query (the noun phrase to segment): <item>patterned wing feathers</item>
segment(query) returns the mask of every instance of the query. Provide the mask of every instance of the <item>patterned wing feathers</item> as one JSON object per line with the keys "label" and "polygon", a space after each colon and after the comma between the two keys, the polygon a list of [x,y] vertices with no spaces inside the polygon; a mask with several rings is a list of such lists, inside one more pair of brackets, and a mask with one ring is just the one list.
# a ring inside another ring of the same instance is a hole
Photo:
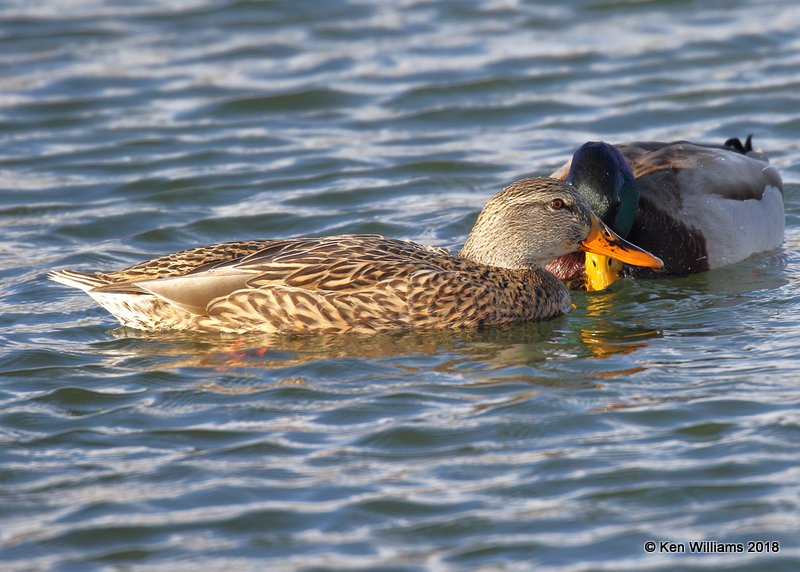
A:
{"label": "patterned wing feathers", "polygon": [[190,249],[167,255],[137,264],[115,272],[100,274],[110,283],[127,283],[143,280],[182,276],[192,272],[199,272],[221,264],[225,265],[264,249],[275,241],[263,240],[246,241],[221,243]]}
{"label": "patterned wing feathers", "polygon": [[252,277],[251,273],[225,267],[182,276],[140,281],[135,283],[139,288],[160,298],[193,314],[201,315],[205,314],[210,303],[215,299],[226,296],[233,292],[241,289],[248,288],[248,279]]}
{"label": "patterned wing feathers", "polygon": [[414,327],[434,329],[448,327],[471,328],[552,317],[564,309],[562,300],[557,308],[546,300],[531,299],[530,294],[542,290],[537,273],[516,274],[498,269],[489,271],[443,249],[372,235],[351,235],[336,237],[226,243],[188,250],[132,266],[115,273],[92,276],[66,271],[54,274],[56,279],[86,289],[125,324],[146,329],[176,328],[210,332],[371,332]]}
{"label": "patterned wing feathers", "polygon": [[320,332],[375,332],[407,327],[473,327],[480,324],[494,310],[486,297],[474,297],[483,287],[471,283],[462,276],[448,271],[437,272],[425,270],[375,283],[368,287],[332,290],[313,290],[286,284],[273,284],[254,289],[242,289],[211,303],[207,311],[207,318],[199,318],[201,326],[210,330],[234,331],[259,330],[269,332],[291,331],[297,333]]}

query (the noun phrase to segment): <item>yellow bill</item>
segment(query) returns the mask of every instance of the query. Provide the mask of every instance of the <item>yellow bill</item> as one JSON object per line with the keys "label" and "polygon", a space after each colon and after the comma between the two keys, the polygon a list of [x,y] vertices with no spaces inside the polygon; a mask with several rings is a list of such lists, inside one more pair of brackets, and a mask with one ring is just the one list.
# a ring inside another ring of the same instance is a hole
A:
{"label": "yellow bill", "polygon": [[624,267],[623,263],[613,258],[603,255],[586,252],[585,257],[586,289],[590,291],[602,290],[606,288],[619,278]]}
{"label": "yellow bill", "polygon": [[619,278],[622,268],[622,263],[657,269],[663,268],[663,262],[659,258],[621,238],[597,218],[593,214],[591,231],[589,235],[581,244],[580,249],[587,252],[586,259],[587,290],[602,290]]}

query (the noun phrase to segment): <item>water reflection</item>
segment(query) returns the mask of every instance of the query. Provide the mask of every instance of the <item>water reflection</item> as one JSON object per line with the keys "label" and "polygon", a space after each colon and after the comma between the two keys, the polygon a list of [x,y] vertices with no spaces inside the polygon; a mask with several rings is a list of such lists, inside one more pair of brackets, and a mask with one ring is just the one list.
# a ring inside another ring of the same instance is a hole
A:
{"label": "water reflection", "polygon": [[[634,325],[621,324],[612,295],[593,296],[582,311],[550,321],[475,332],[402,332],[371,335],[351,334],[300,336],[257,335],[233,337],[168,333],[146,333],[120,327],[110,332],[114,339],[98,345],[115,365],[169,369],[198,368],[243,373],[249,370],[290,370],[292,374],[280,379],[281,384],[303,383],[303,369],[290,369],[300,366],[354,359],[372,363],[378,361],[406,371],[422,368],[426,371],[441,373],[480,373],[484,377],[498,371],[519,368],[519,378],[534,377],[543,365],[564,363],[564,359],[602,359],[634,353],[646,347],[651,339],[659,337],[660,331]],[[639,371],[643,366],[611,372],[599,370],[598,375],[604,378]],[[544,376],[552,379],[552,371]]]}
{"label": "water reflection", "polygon": [[[650,339],[661,337],[661,331],[650,328],[628,325],[622,325],[618,323],[619,316],[618,307],[616,313],[612,295],[602,293],[593,297],[587,302],[586,313],[591,319],[591,326],[579,329],[582,342],[591,353],[590,359],[602,359],[618,355],[629,354],[647,347]],[[644,368],[634,368],[638,371]]]}
{"label": "water reflection", "polygon": [[490,362],[499,364],[534,363],[545,360],[552,352],[547,350],[553,340],[562,336],[559,319],[555,321],[524,325],[508,328],[471,332],[447,331],[382,333],[373,335],[355,334],[326,334],[299,336],[279,335],[222,336],[140,332],[121,327],[109,332],[115,339],[108,347],[119,359],[149,357],[171,358],[166,365],[171,368],[192,367],[223,369],[236,368],[253,368],[262,369],[283,368],[327,360],[346,359],[376,360],[409,357],[423,360],[427,357],[437,357],[438,364],[426,363],[426,367],[441,371],[451,370],[470,362]]}

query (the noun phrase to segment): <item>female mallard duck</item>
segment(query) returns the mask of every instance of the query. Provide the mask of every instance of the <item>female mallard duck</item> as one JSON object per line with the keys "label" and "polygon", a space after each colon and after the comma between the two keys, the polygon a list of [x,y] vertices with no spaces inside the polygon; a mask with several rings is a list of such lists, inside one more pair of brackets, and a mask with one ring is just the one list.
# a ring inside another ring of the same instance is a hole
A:
{"label": "female mallard duck", "polygon": [[617,237],[592,214],[587,202],[571,186],[554,179],[540,178],[517,181],[490,199],[480,214],[461,252],[454,255],[445,249],[372,235],[361,235],[222,243],[183,251],[135,265],[116,272],[88,274],[66,270],[51,272],[50,279],[84,290],[125,326],[147,330],[189,330],[199,332],[371,332],[405,328],[473,328],[548,319],[570,310],[569,293],[562,283],[542,267],[552,258],[579,249],[615,257],[631,264],[659,268],[662,261]]}
{"label": "female mallard duck", "polygon": [[[783,187],[781,177],[763,154],[753,150],[749,136],[743,145],[738,139],[730,139],[723,145],[702,145],[683,141],[670,143],[640,142],[613,146],[603,142],[589,142],[580,147],[571,160],[552,175],[573,184],[587,200],[595,213],[620,236],[653,253],[664,261],[664,273],[678,275],[690,274],[740,262],[754,254],[777,249],[783,241],[784,223]],[[562,279],[579,281],[585,276],[588,289],[602,289],[615,280],[623,269],[622,265],[604,258],[575,253],[552,261],[547,268]],[[650,275],[645,271],[627,269],[629,273],[642,276]]]}

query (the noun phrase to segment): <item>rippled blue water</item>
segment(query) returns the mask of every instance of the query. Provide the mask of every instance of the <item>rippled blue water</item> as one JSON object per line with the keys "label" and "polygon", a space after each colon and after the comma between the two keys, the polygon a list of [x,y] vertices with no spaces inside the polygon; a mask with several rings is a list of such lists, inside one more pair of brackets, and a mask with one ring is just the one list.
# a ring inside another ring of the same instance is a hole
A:
{"label": "rippled blue water", "polygon": [[[687,1],[527,3],[501,0],[372,2],[351,0],[272,2],[193,0],[150,2],[9,0],[0,5],[0,564],[3,570],[87,569],[482,570],[800,569],[800,362],[800,12],[794,2]],[[552,322],[489,332],[280,339],[148,335],[122,329],[87,297],[44,279],[49,268],[112,269],[193,245],[245,238],[372,232],[448,246],[462,242],[485,198],[517,177],[550,173],[584,140],[686,139],[717,142],[750,133],[770,155],[786,182],[787,224],[785,249],[732,267],[687,278],[618,283],[611,292],[574,295],[575,312]],[[779,553],[677,554],[643,549],[647,539],[685,544],[695,540],[779,542]]]}

